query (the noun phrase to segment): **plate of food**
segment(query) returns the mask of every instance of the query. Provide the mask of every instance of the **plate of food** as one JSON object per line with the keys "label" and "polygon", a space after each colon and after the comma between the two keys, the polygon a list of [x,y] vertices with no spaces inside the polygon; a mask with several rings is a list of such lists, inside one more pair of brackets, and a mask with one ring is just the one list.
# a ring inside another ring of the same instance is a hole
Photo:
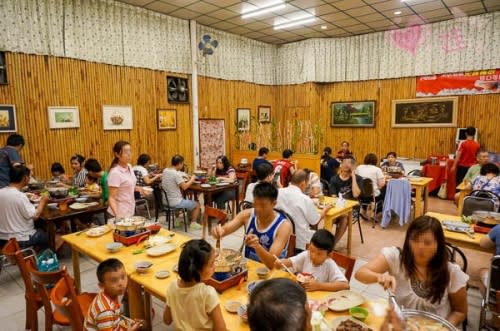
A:
{"label": "plate of food", "polygon": [[33,203],[39,203],[41,199],[41,196],[37,194],[29,192],[28,192],[26,193],[25,193],[29,200]]}
{"label": "plate of food", "polygon": [[93,228],[92,228],[86,231],[85,234],[90,237],[97,237],[101,236],[105,234],[111,230],[111,228],[106,225],[105,225],[97,227]]}
{"label": "plate of food", "polygon": [[434,314],[427,312],[410,309],[403,309],[402,312],[406,319],[406,326],[408,331],[422,331],[426,330],[439,331],[456,331],[457,329],[450,323],[446,320]]}
{"label": "plate of food", "polygon": [[230,184],[229,182],[219,182],[221,183],[217,183],[216,186],[226,186]]}
{"label": "plate of food", "polygon": [[334,331],[339,330],[362,331],[375,331],[362,322],[355,320],[355,319],[348,316],[342,316],[336,318],[331,321],[329,326],[326,327],[328,328],[323,329],[323,327],[322,326],[322,330],[329,330],[328,331],[332,330]]}
{"label": "plate of food", "polygon": [[205,188],[209,188],[212,186],[209,184],[204,183],[200,185],[201,187]]}
{"label": "plate of food", "polygon": [[149,239],[148,239],[144,241],[144,245],[147,246],[152,247],[162,245],[168,243],[172,240],[172,236],[164,236],[156,235],[154,236],[150,236]]}
{"label": "plate of food", "polygon": [[163,244],[165,245],[160,245],[152,247],[146,250],[146,254],[149,256],[155,257],[164,255],[169,253],[175,250],[176,249],[176,245],[174,244]]}
{"label": "plate of food", "polygon": [[365,302],[365,298],[360,294],[356,292],[349,290],[343,290],[341,291],[335,292],[326,299],[326,301],[328,304],[328,308],[333,311],[344,311],[348,309],[362,304]]}
{"label": "plate of food", "polygon": [[92,206],[98,205],[98,203],[96,202],[91,202],[87,203],[81,202],[76,202],[72,204],[68,207],[74,210],[80,210],[85,209]]}

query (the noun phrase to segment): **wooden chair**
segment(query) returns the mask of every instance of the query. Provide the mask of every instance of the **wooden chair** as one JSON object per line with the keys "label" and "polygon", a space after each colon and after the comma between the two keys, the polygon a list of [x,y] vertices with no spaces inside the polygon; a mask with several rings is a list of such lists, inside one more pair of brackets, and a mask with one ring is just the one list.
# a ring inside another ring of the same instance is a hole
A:
{"label": "wooden chair", "polygon": [[275,209],[275,211],[282,214],[283,215],[291,222],[292,226],[292,233],[289,238],[288,245],[287,254],[287,258],[291,257],[295,255],[296,242],[295,223],[293,219],[289,214],[284,211],[280,209]]}
{"label": "wooden chair", "polygon": [[[61,280],[63,280],[65,274],[67,274],[66,268],[64,265],[59,271],[49,272],[43,272],[36,270],[34,263],[30,261],[27,264],[27,268],[30,274],[31,279],[37,290],[41,298],[43,304],[45,317],[45,331],[52,331],[54,324],[63,325],[70,325],[70,317],[64,314],[63,311],[57,309],[53,310],[50,298],[53,290],[50,286],[53,286]],[[92,295],[87,293],[83,293],[76,298],[82,312],[83,311],[87,311],[95,295]]]}
{"label": "wooden chair", "polygon": [[246,189],[249,182],[249,180],[250,172],[246,171],[242,172],[236,172],[236,176],[239,184],[239,192],[238,203],[242,201],[245,197]]}
{"label": "wooden chair", "polygon": [[205,233],[208,225],[208,231],[210,234],[211,228],[211,221],[210,223],[211,218],[215,218],[218,222],[218,224],[223,225],[227,222],[228,217],[226,213],[223,211],[214,207],[206,206],[204,208],[204,213],[202,223],[202,238],[205,238]]}
{"label": "wooden chair", "polygon": [[61,279],[55,285],[50,294],[50,299],[55,308],[54,312],[54,316],[64,317],[68,320],[73,330],[83,330],[84,321],[88,313],[89,308],[96,294],[94,293],[84,293],[77,295],[73,279],[69,276],[67,272],[64,272]]}
{"label": "wooden chair", "polygon": [[[36,252],[31,248],[21,249],[18,242],[15,238],[11,238],[3,248],[2,253],[10,262],[17,265],[24,283],[25,289],[26,313],[25,329],[27,330],[38,331],[38,325],[37,312],[42,306],[42,300],[40,295],[35,291],[27,266],[27,262],[30,261],[34,262]],[[28,253],[28,255],[24,254]]]}
{"label": "wooden chair", "polygon": [[356,259],[353,258],[343,254],[333,251],[330,253],[330,257],[335,261],[337,265],[345,270],[345,275],[348,281],[349,282],[351,278],[356,260]]}

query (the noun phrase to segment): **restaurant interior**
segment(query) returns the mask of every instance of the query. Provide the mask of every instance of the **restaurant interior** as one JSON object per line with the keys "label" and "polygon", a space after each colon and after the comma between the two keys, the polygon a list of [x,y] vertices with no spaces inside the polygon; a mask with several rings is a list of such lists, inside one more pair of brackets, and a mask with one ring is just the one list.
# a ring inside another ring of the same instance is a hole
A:
{"label": "restaurant interior", "polygon": [[[246,212],[245,192],[257,170],[251,167],[261,148],[267,146],[266,159],[273,165],[284,157],[284,150],[291,150],[295,172],[307,168],[321,178],[321,192],[310,196],[326,230],[335,232],[333,223],[347,215],[347,229],[333,250],[352,264],[336,261],[346,275],[349,285],[347,306],[335,307],[336,291],[306,291],[312,309],[307,316],[314,330],[344,330],[339,325],[349,319],[372,330],[398,330],[397,323],[387,322],[387,311],[399,299],[375,281],[363,280],[364,273],[387,247],[402,247],[413,220],[427,215],[441,222],[451,261],[467,276],[465,316],[457,323],[448,323],[446,317],[420,307],[402,307],[405,320],[427,317],[445,330],[500,330],[500,258],[493,248],[480,245],[496,223],[500,224],[498,205],[489,210],[466,207],[473,189],[456,179],[463,141],[476,141],[487,155],[489,163],[500,165],[500,0],[87,0],[2,0],[0,4],[0,145],[5,146],[10,135],[21,134],[25,141],[19,154],[24,164],[33,166],[30,182],[43,182],[42,189],[51,192],[51,166],[59,161],[72,181],[71,161],[76,154],[98,161],[106,172],[117,155],[112,149],[119,140],[129,142],[132,167],[141,154],[149,154],[152,173],[157,174],[173,166],[173,156],[182,155],[186,180],[196,176],[191,188],[183,189],[185,200],[195,200],[201,207],[200,228],[189,226],[185,213],[165,204],[162,178],[153,181],[151,191],[141,190],[133,213],[145,220],[147,237],[128,241],[120,236],[118,220],[102,199],[74,201],[79,197],[56,199],[52,196],[40,216],[49,235],[51,252],[74,288],[73,294],[101,292],[96,273],[98,264],[112,257],[122,261],[128,280],[128,299],[122,317],[130,325],[140,319],[142,330],[176,330],[176,322],[166,326],[164,316],[167,288],[180,277],[176,269],[186,241],[203,238],[221,252],[220,247],[240,254],[249,234],[245,226],[219,240],[212,235],[218,231],[217,219],[225,227]],[[3,330],[80,330],[88,311],[76,315],[81,324],[71,324],[74,316],[68,304],[57,307],[47,287],[40,287],[51,303],[37,297],[36,274],[22,269],[28,259],[9,255],[5,247],[0,256],[0,316]],[[333,193],[321,174],[325,147],[330,147],[338,164],[334,172],[341,170],[345,155],[336,157],[345,141],[357,167],[365,164],[369,153],[376,155],[376,167],[383,170],[387,192],[376,214],[375,193],[367,200],[346,200]],[[261,276],[262,262],[249,259],[229,282],[210,279],[217,292],[226,330],[250,330],[250,294],[259,277],[297,279],[280,265]],[[234,182],[211,182],[211,170],[220,155],[226,155],[235,173]],[[151,255],[143,241],[154,247],[154,237],[166,239],[173,249]],[[404,169],[379,168],[390,152],[395,152]],[[485,228],[476,224],[475,212],[487,213],[494,224]],[[106,225],[81,222],[86,216],[102,213]],[[219,210],[216,201],[217,193],[236,192]],[[406,200],[388,184],[404,182]],[[393,213],[403,202],[407,205],[407,218]],[[119,252],[110,251],[110,243],[121,242]],[[465,229],[448,226],[446,222],[466,224]],[[464,135],[469,127],[476,129],[472,137]],[[495,262],[499,279],[491,279]],[[369,206],[361,216],[359,205]],[[387,223],[380,223],[387,208]],[[362,310],[360,322],[354,308]],[[57,309],[66,311],[62,321]],[[143,271],[138,262],[148,262]],[[318,323],[316,311],[323,312]],[[417,325],[412,330],[427,330]]]}

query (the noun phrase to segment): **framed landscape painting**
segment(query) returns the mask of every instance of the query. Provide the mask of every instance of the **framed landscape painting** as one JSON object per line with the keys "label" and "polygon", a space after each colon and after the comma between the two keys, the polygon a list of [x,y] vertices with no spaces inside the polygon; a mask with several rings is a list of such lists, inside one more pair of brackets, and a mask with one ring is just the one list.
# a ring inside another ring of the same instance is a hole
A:
{"label": "framed landscape painting", "polygon": [[375,127],[375,101],[350,101],[348,102],[332,102],[331,107],[331,127]]}
{"label": "framed landscape painting", "polygon": [[446,97],[442,98],[424,98],[412,99],[392,100],[392,127],[399,127],[403,128],[408,127],[456,127],[457,119],[457,113],[458,97]]}
{"label": "framed landscape painting", "polygon": [[15,106],[13,105],[0,105],[0,133],[3,132],[16,132],[17,130],[16,113]]}
{"label": "framed landscape painting", "polygon": [[157,111],[158,123],[158,129],[161,130],[175,130],[176,128],[176,110],[174,109],[158,109]]}
{"label": "framed landscape painting", "polygon": [[79,107],[48,107],[49,125],[50,129],[69,128],[76,128],[80,127],[79,114]]}

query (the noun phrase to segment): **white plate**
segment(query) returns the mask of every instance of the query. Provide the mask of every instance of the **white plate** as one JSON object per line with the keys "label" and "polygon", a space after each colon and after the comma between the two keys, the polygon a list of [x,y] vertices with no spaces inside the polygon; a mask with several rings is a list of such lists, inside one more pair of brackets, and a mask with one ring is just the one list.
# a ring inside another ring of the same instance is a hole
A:
{"label": "white plate", "polygon": [[169,253],[175,250],[176,249],[176,245],[174,244],[165,244],[163,245],[155,246],[146,250],[146,254],[153,257],[161,256]]}
{"label": "white plate", "polygon": [[230,184],[231,183],[225,182],[220,182],[222,183],[217,183],[216,186],[226,186]]}
{"label": "white plate", "polygon": [[98,205],[98,203],[97,202],[93,202],[85,203],[77,202],[70,205],[69,208],[75,210],[80,210],[85,209],[92,206]]}
{"label": "white plate", "polygon": [[201,184],[200,186],[204,188],[209,188],[212,186],[209,184]]}
{"label": "white plate", "polygon": [[341,291],[335,292],[326,299],[328,304],[328,308],[333,311],[344,311],[350,308],[360,305],[365,302],[365,298],[360,294],[356,292],[348,290]]}
{"label": "white plate", "polygon": [[111,228],[106,225],[103,225],[103,226],[92,228],[86,231],[85,234],[90,237],[98,237],[103,235],[111,230]]}
{"label": "white plate", "polygon": [[150,236],[148,240],[146,240],[147,242],[150,246],[157,246],[165,244],[171,241],[173,237],[169,236],[160,236],[156,235],[154,236]]}
{"label": "white plate", "polygon": [[349,320],[354,322],[363,327],[373,331],[374,330],[362,322],[348,316],[340,316],[330,321],[329,326],[330,327],[324,330],[336,330],[340,324],[344,321]]}
{"label": "white plate", "polygon": [[170,272],[167,270],[161,270],[157,272],[156,271],[155,276],[156,278],[161,279],[168,278],[170,276]]}

